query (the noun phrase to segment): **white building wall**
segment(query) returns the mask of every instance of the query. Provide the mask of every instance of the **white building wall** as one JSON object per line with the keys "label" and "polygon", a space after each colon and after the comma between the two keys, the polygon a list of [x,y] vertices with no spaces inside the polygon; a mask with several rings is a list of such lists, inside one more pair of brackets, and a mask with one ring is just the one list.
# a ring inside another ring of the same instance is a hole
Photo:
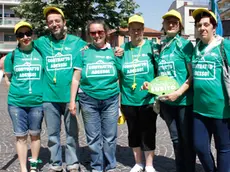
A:
{"label": "white building wall", "polygon": [[6,54],[11,51],[15,48],[17,44],[15,36],[13,32],[14,26],[20,19],[13,16],[14,13],[10,8],[19,4],[20,2],[20,0],[0,0],[0,57]]}
{"label": "white building wall", "polygon": [[175,0],[170,7],[169,10],[173,9],[177,10],[181,14],[183,22],[184,30],[182,33],[184,35],[188,36],[188,39],[192,41],[195,45],[196,36],[195,35],[195,22],[191,14],[193,10],[194,10],[201,7],[204,8],[206,7],[202,4],[200,7],[198,4],[195,5],[194,6],[192,1],[176,0]]}

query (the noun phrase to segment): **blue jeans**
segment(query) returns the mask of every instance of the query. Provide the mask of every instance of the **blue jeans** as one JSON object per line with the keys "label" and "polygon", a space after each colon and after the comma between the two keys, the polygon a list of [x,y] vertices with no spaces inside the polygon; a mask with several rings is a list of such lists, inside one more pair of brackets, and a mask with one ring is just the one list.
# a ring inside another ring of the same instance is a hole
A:
{"label": "blue jeans", "polygon": [[170,136],[173,143],[173,146],[175,155],[176,171],[179,172],[195,172],[195,153],[193,145],[193,137],[192,139],[193,133],[193,117],[192,106],[174,106],[166,104],[161,102],[160,105],[160,114],[165,121],[169,130]]}
{"label": "blue jeans", "polygon": [[20,107],[12,105],[8,105],[8,111],[12,121],[14,132],[15,136],[18,137],[26,136],[29,132],[30,134],[31,135],[36,136],[40,134],[41,130],[41,126],[43,118],[43,110],[42,106],[30,107]]}
{"label": "blue jeans", "polygon": [[78,141],[78,129],[76,117],[71,115],[68,108],[69,107],[69,103],[65,103],[45,102],[44,101],[43,106],[45,118],[48,134],[48,147],[51,154],[50,161],[50,169],[56,170],[57,171],[61,171],[62,169],[62,149],[60,141],[61,123],[61,117],[63,114],[64,118],[64,122],[66,135],[65,158],[68,170],[73,169],[78,169],[79,167],[78,152],[79,148]]}
{"label": "blue jeans", "polygon": [[99,100],[91,97],[84,93],[79,93],[80,103],[86,134],[88,145],[91,151],[91,166],[94,171],[100,172],[104,170],[107,170],[116,168],[116,157],[115,157],[117,138],[117,131],[118,109],[118,95],[112,96],[111,98],[104,100]]}
{"label": "blue jeans", "polygon": [[[205,117],[195,113],[194,116],[194,143],[195,149],[200,160],[205,171],[206,172],[230,172],[230,119],[217,119]],[[216,170],[214,158],[211,152],[211,139],[213,135],[214,137],[215,145],[217,152],[217,168]]]}

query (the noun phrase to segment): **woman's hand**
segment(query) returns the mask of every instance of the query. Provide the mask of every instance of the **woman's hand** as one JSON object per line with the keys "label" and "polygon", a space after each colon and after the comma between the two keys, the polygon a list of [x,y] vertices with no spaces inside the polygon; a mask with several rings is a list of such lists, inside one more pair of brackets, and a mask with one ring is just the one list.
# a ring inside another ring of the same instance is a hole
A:
{"label": "woman's hand", "polygon": [[70,102],[69,105],[69,109],[70,113],[74,116],[76,116],[76,103],[74,102]]}
{"label": "woman's hand", "polygon": [[157,98],[161,101],[164,102],[164,101],[168,101],[173,102],[177,100],[181,95],[178,91],[173,91],[175,92],[166,95],[160,96]]}
{"label": "woman's hand", "polygon": [[145,81],[141,87],[141,90],[148,90],[149,85],[150,83]]}
{"label": "woman's hand", "polygon": [[119,47],[115,47],[114,50],[114,55],[116,56],[120,56],[118,57],[123,56],[124,52],[124,49]]}

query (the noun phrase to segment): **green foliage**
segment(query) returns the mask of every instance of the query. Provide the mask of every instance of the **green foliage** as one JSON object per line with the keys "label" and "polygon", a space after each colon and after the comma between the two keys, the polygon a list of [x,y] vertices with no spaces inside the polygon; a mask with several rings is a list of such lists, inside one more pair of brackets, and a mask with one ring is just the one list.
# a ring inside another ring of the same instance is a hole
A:
{"label": "green foliage", "polygon": [[19,6],[13,8],[15,14],[21,18],[23,18],[32,23],[35,29],[35,31],[39,36],[46,34],[45,23],[45,19],[42,12],[45,6],[50,5],[54,5],[62,9],[65,14],[66,22],[67,20],[68,31],[71,33],[77,34],[85,38],[85,33],[87,22],[97,17],[101,17],[105,19],[106,23],[108,24],[111,29],[119,27],[127,27],[127,21],[129,16],[135,13],[135,9],[139,6],[132,0],[22,0]]}

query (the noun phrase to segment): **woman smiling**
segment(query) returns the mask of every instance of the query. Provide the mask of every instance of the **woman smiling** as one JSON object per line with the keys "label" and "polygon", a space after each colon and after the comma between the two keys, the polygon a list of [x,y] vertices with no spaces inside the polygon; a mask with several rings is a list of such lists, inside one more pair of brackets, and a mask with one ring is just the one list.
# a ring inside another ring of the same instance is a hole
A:
{"label": "woman smiling", "polygon": [[12,121],[15,137],[16,135],[16,146],[21,169],[21,172],[27,172],[27,138],[29,133],[31,140],[31,147],[32,157],[30,160],[30,171],[33,172],[37,171],[37,165],[39,162],[38,157],[40,149],[40,139],[41,125],[43,117],[42,100],[42,60],[41,56],[37,50],[33,46],[33,32],[31,24],[23,21],[16,24],[14,30],[18,43],[18,47],[12,52],[7,55],[4,64],[6,76],[5,77],[6,83],[9,87],[8,98],[8,111]]}
{"label": "woman smiling", "polygon": [[115,155],[117,139],[118,100],[119,89],[118,82],[118,76],[116,66],[116,59],[113,51],[107,41],[108,28],[103,20],[94,20],[88,24],[87,30],[91,42],[87,49],[80,52],[74,65],[75,70],[72,81],[71,92],[70,110],[72,114],[76,114],[76,108],[75,104],[76,92],[79,97],[86,134],[88,144],[91,151],[91,163],[92,171],[95,172],[110,171],[115,170],[116,166],[116,159]]}

